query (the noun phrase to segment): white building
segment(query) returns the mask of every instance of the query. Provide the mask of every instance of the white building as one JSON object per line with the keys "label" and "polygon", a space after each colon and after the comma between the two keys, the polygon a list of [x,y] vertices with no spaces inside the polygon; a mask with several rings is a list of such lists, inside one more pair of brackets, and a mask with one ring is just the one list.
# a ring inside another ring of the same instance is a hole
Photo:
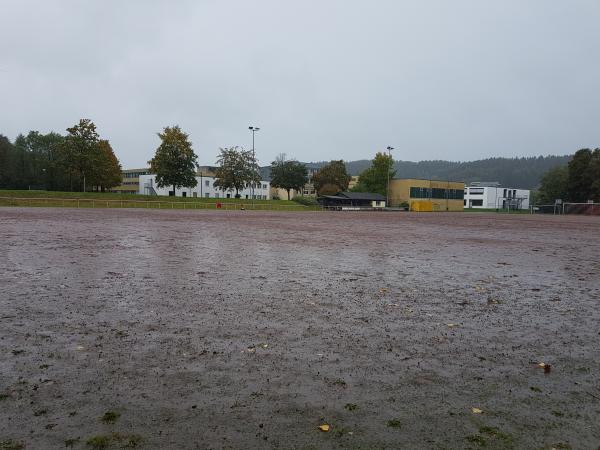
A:
{"label": "white building", "polygon": [[[225,198],[235,198],[235,190],[224,191],[219,188],[214,186],[215,178],[204,176],[196,176],[197,185],[193,188],[177,188],[175,195],[179,197]],[[172,186],[159,188],[156,184],[156,175],[140,175],[139,180],[139,194],[168,196],[172,191]],[[239,191],[242,199],[254,199],[270,200],[270,181],[262,181],[254,186],[254,190],[250,187]]]}
{"label": "white building", "polygon": [[530,191],[528,190],[502,187],[497,183],[471,183],[471,186],[465,187],[464,196],[464,208],[482,208],[505,209],[509,208],[514,209],[529,209]]}

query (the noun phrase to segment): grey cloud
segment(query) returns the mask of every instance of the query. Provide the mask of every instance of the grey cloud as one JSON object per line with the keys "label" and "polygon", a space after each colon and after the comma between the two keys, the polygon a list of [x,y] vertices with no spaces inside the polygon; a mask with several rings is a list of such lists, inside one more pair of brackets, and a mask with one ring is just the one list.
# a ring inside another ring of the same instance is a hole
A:
{"label": "grey cloud", "polygon": [[264,165],[282,151],[301,160],[370,158],[374,152],[393,144],[397,158],[410,160],[433,159],[467,160],[487,157],[569,153],[583,146],[600,146],[600,76],[600,27],[600,3],[594,1],[549,2],[540,0],[483,2],[475,0],[441,1],[272,1],[99,1],[0,1],[4,18],[0,33],[0,131],[11,138],[30,129],[63,131],[84,116],[95,121],[102,136],[110,139],[125,167],[143,166],[158,145],[156,134],[165,125],[178,124],[188,132],[202,163],[213,163],[219,146],[252,144],[248,125],[261,126],[257,139],[257,154]]}

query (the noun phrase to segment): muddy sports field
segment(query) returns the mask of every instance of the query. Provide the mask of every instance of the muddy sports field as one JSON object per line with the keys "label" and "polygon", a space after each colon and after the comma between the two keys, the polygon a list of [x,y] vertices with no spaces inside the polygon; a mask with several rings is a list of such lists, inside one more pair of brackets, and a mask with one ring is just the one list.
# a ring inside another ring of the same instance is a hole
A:
{"label": "muddy sports field", "polygon": [[600,443],[600,217],[567,217],[449,213],[298,213],[0,208],[0,449],[100,449],[123,448],[178,449],[338,449],[598,449]]}

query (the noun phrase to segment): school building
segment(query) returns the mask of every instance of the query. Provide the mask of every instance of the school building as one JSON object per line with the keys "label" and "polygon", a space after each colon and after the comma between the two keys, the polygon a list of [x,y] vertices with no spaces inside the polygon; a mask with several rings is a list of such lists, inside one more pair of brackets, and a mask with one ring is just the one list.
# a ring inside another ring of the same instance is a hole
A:
{"label": "school building", "polygon": [[389,199],[390,207],[399,207],[404,205],[408,205],[410,211],[464,211],[464,198],[465,182],[416,179],[395,179],[390,180],[389,191]]}

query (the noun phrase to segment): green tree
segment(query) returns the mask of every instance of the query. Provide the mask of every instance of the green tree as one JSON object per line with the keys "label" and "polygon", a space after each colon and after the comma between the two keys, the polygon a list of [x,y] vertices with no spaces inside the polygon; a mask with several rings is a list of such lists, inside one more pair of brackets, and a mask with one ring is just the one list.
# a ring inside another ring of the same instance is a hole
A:
{"label": "green tree", "polygon": [[569,200],[573,202],[585,202],[588,200],[593,200],[598,198],[598,194],[597,189],[600,184],[600,149],[592,150],[586,148],[578,150],[574,155],[568,165],[568,176],[567,189]]}
{"label": "green tree", "polygon": [[366,169],[360,174],[358,183],[353,190],[359,192],[367,192],[378,193],[382,195],[387,195],[388,179],[394,178],[396,172],[393,168],[393,158],[389,155],[378,151],[375,156],[370,167]]}
{"label": "green tree", "polygon": [[0,135],[0,188],[8,188],[15,187],[15,173],[13,161],[15,160],[16,150],[14,146],[7,137]]}
{"label": "green tree", "polygon": [[290,191],[293,189],[297,191],[301,190],[308,180],[308,172],[305,165],[295,160],[287,160],[285,154],[280,154],[275,161],[271,162],[271,186],[286,190],[288,199],[290,201]]}
{"label": "green tree", "polygon": [[240,198],[239,190],[249,186],[260,182],[261,178],[258,169],[258,165],[251,151],[246,151],[237,147],[220,148],[220,153],[217,161],[218,167],[215,174],[216,179],[213,185],[220,188],[224,191],[227,190],[236,190],[235,198]]}
{"label": "green tree", "polygon": [[540,204],[554,204],[556,199],[568,200],[568,194],[567,187],[568,185],[569,169],[565,166],[559,166],[551,169],[542,176],[540,187],[537,193],[537,197],[536,201]]}
{"label": "green tree", "polygon": [[20,135],[18,138],[20,155],[19,156],[19,161],[28,161],[19,165],[22,170],[20,174],[23,180],[23,184],[37,188],[43,187],[48,190],[53,190],[64,184],[63,175],[57,166],[56,158],[64,139],[60,134],[52,132],[47,134],[43,134],[37,131],[30,131],[26,136]]}
{"label": "green tree", "polygon": [[99,140],[97,145],[98,151],[97,163],[94,169],[90,184],[96,187],[96,190],[103,192],[106,190],[119,185],[122,179],[122,171],[121,166],[108,140]]}
{"label": "green tree", "polygon": [[349,182],[351,178],[348,174],[343,160],[334,160],[322,167],[318,172],[313,175],[312,181],[319,195],[327,195],[336,193],[347,189]]}
{"label": "green tree", "polygon": [[197,183],[196,176],[197,156],[193,150],[187,134],[182,131],[178,125],[171,127],[165,127],[162,133],[157,133],[162,142],[157,149],[153,158],[148,162],[150,166],[150,171],[156,175],[156,182],[158,187],[173,186],[173,196],[177,187],[194,187]]}
{"label": "green tree", "polygon": [[592,180],[589,197],[591,199],[595,202],[600,202],[600,148],[596,148],[593,153],[588,170],[590,171],[590,177]]}
{"label": "green tree", "polygon": [[61,168],[69,179],[69,188],[73,191],[73,184],[76,183],[79,190],[87,190],[88,183],[86,177],[92,177],[95,166],[98,162],[98,145],[99,136],[96,130],[95,124],[89,119],[80,119],[79,123],[67,129],[68,134],[61,145],[59,163]]}

